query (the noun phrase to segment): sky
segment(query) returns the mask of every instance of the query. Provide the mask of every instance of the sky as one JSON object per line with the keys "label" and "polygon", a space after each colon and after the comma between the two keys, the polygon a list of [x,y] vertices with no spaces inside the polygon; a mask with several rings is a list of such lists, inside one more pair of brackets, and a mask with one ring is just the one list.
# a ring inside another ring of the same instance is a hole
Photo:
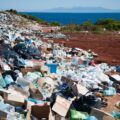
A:
{"label": "sky", "polygon": [[102,7],[112,9],[120,9],[120,0],[0,0],[0,10],[12,9],[16,9],[18,11],[30,11],[28,12],[37,11],[35,12],[43,11],[49,9],[61,7],[68,8],[81,6],[79,7]]}

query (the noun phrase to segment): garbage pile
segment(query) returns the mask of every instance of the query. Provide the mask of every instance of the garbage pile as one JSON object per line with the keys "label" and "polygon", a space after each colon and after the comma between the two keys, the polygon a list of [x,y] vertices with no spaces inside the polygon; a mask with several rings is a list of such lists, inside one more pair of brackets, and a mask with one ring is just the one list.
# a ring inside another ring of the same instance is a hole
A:
{"label": "garbage pile", "polygon": [[[32,34],[32,30],[28,30],[23,28],[18,29],[12,26],[12,30],[8,30],[9,26],[5,22],[6,26],[3,24],[2,28],[0,32],[0,37],[3,37],[0,42],[0,119],[11,120],[57,120],[61,119],[68,120],[109,120],[120,119],[120,111],[112,111],[112,113],[108,113],[101,110],[101,108],[109,106],[108,105],[105,97],[114,96],[120,93],[120,76],[118,72],[119,67],[111,66],[106,63],[96,64],[95,65],[94,58],[97,54],[93,52],[84,50],[77,48],[68,48],[63,45],[55,43],[51,41],[45,42],[40,40],[41,39],[34,35],[32,37],[26,38],[26,35],[22,35],[22,33],[26,33]],[[118,110],[120,110],[120,100],[115,105]],[[11,31],[15,34],[11,36]]]}
{"label": "garbage pile", "polygon": [[65,35],[61,33],[43,33],[42,36],[43,34],[44,38],[50,38],[63,39],[61,38],[66,39],[67,38],[66,35]]}

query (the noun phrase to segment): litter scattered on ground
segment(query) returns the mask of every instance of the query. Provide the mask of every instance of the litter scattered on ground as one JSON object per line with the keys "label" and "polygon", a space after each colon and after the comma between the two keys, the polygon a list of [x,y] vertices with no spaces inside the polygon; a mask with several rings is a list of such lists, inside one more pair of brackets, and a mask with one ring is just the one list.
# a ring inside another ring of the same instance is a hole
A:
{"label": "litter scattered on ground", "polygon": [[[55,120],[59,119],[68,120],[66,119],[75,120],[109,120],[120,119],[120,83],[119,66],[112,66],[106,63],[97,64],[93,61],[97,54],[91,51],[86,51],[82,49],[78,48],[70,48],[66,47],[62,44],[57,44],[50,40],[48,42],[42,41],[40,37],[36,35],[34,30],[20,27],[10,24],[14,23],[12,17],[9,13],[0,13],[0,52],[0,119],[11,120]],[[52,33],[46,34],[38,32],[42,38],[58,38],[62,37],[66,38],[66,36],[60,33]],[[110,111],[105,110],[110,106],[109,99],[116,96],[117,96],[116,104],[111,101],[112,108],[115,107],[115,109],[109,109]],[[21,17],[15,16],[13,17],[19,21],[20,21]]]}

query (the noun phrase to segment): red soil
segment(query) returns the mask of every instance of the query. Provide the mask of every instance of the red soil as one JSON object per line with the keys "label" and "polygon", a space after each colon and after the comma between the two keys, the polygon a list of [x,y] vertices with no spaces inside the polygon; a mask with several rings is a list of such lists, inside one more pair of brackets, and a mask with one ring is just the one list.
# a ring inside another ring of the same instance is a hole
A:
{"label": "red soil", "polygon": [[54,40],[54,42],[62,43],[63,42],[67,45],[65,46],[72,47],[78,47],[86,50],[90,49],[95,52],[100,56],[96,58],[96,62],[106,62],[112,65],[120,65],[120,35],[116,33],[97,34],[85,33],[72,33],[70,34],[66,34],[70,36],[71,37],[67,40],[61,39]]}

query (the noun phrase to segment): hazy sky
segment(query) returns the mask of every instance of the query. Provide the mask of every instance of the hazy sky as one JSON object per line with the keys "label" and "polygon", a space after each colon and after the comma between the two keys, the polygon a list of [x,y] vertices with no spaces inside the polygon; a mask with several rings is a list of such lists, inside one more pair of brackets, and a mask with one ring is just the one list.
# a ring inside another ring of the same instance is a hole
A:
{"label": "hazy sky", "polygon": [[78,6],[87,7],[101,7],[113,9],[120,9],[120,0],[0,0],[0,10],[11,9],[9,8],[15,9],[19,11],[38,11],[54,8],[60,7],[64,7],[66,8]]}

